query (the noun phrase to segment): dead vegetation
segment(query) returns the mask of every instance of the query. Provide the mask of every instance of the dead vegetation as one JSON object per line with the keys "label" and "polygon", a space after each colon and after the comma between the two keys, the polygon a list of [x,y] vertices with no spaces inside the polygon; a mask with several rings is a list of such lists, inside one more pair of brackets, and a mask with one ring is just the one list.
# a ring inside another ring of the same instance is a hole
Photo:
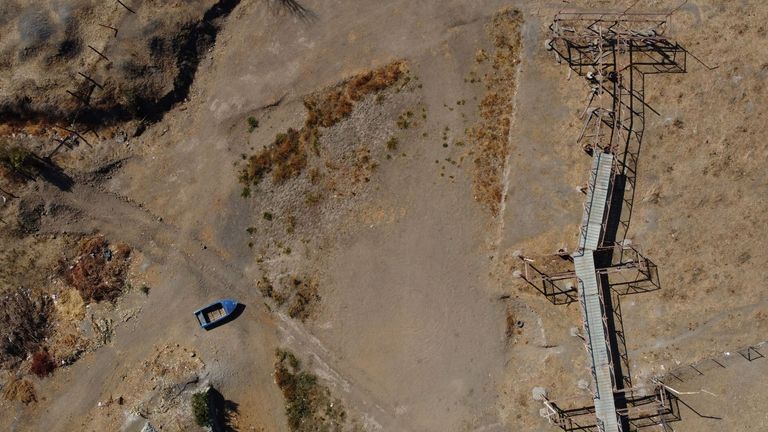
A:
{"label": "dead vegetation", "polygon": [[324,386],[320,384],[317,376],[303,369],[300,361],[289,351],[278,349],[276,353],[274,377],[276,383],[281,390],[285,400],[285,409],[291,431],[298,432],[333,431],[341,431],[347,421],[347,415],[340,401],[332,397],[329,390]]}
{"label": "dead vegetation", "polygon": [[320,128],[329,128],[346,118],[352,113],[354,105],[368,95],[383,90],[397,82],[407,69],[404,61],[395,61],[377,69],[356,75],[333,87],[307,96],[304,100],[307,116],[301,129],[297,130],[290,128],[284,133],[278,134],[273,142],[260,151],[248,158],[246,166],[240,171],[239,179],[245,185],[258,184],[270,172],[273,183],[280,183],[300,175],[306,168],[310,152],[319,155]]}
{"label": "dead vegetation", "polygon": [[84,239],[80,244],[79,253],[72,264],[66,267],[63,271],[64,280],[71,286],[78,290],[84,301],[115,301],[122,292],[125,285],[125,278],[129,262],[130,249],[127,245],[119,244],[112,248],[104,237],[100,235],[95,235]]}
{"label": "dead vegetation", "polygon": [[487,208],[494,216],[498,215],[503,192],[502,179],[505,162],[511,150],[509,140],[511,117],[514,109],[513,100],[516,89],[517,68],[521,46],[520,35],[520,27],[522,23],[522,14],[516,10],[505,10],[496,14],[486,29],[492,40],[494,48],[490,71],[485,74],[486,93],[479,105],[480,118],[477,124],[468,131],[468,138],[473,143],[475,156],[473,174],[475,198]]}
{"label": "dead vegetation", "polygon": [[318,283],[312,278],[306,278],[295,276],[291,276],[283,278],[274,283],[265,276],[257,282],[257,286],[262,294],[266,297],[272,299],[278,307],[285,307],[286,311],[290,317],[304,321],[310,318],[315,310],[321,298],[318,291]]}
{"label": "dead vegetation", "polygon": [[40,377],[46,377],[51,374],[56,367],[56,363],[53,358],[47,350],[43,349],[33,354],[30,367],[30,372]]}
{"label": "dead vegetation", "polygon": [[31,354],[41,349],[50,333],[51,327],[52,302],[50,298],[38,292],[21,288],[0,298],[0,365],[4,368],[14,367],[24,360]]}
{"label": "dead vegetation", "polygon": [[25,404],[27,404],[38,401],[33,384],[29,381],[25,379],[18,379],[15,377],[10,377],[3,387],[3,398],[10,401],[19,401]]}

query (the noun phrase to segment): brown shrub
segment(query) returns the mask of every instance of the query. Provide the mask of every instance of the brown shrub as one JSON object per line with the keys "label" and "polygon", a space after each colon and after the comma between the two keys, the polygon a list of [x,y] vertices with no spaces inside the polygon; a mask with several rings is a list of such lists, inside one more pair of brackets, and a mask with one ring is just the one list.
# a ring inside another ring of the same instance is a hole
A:
{"label": "brown shrub", "polygon": [[50,332],[52,305],[51,299],[39,293],[34,293],[29,290],[20,289],[13,293],[0,298],[0,365],[7,367],[15,365],[26,358],[31,353],[39,350],[42,343]]}
{"label": "brown shrub", "polygon": [[64,271],[64,280],[71,286],[77,289],[85,301],[100,301],[104,300],[113,301],[120,295],[125,284],[125,276],[127,271],[130,248],[125,245],[117,245],[115,253],[110,249],[107,241],[103,236],[97,235],[84,239],[81,243],[79,250],[79,255],[71,266]]}
{"label": "brown shrub", "polygon": [[312,280],[302,280],[294,277],[293,282],[293,295],[288,310],[289,316],[305,321],[310,317],[320,299],[317,283]]}
{"label": "brown shrub", "polygon": [[23,379],[16,379],[15,377],[11,377],[5,385],[3,389],[3,398],[10,401],[16,400],[26,404],[37,401],[34,386],[30,381]]}
{"label": "brown shrub", "polygon": [[42,350],[37,352],[32,356],[32,360],[30,368],[30,372],[42,378],[47,376],[51,374],[56,367],[56,364],[54,360],[47,350]]}

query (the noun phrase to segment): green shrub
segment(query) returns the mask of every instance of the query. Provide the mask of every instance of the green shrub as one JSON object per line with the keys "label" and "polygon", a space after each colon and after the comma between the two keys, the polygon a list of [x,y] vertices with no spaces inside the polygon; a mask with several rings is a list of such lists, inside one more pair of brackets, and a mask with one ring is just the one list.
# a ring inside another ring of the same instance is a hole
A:
{"label": "green shrub", "polygon": [[208,404],[208,397],[209,399],[208,390],[204,391],[193,394],[191,402],[193,414],[196,424],[200,426],[209,426],[211,423],[209,415]]}
{"label": "green shrub", "polygon": [[251,116],[247,118],[248,128],[249,133],[251,132],[259,126],[259,123],[257,119]]}

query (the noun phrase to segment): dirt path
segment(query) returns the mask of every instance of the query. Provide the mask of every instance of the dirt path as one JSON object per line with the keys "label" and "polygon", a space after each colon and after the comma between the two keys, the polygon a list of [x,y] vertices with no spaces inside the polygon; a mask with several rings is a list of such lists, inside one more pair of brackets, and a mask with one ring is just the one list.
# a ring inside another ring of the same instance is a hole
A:
{"label": "dirt path", "polygon": [[[67,224],[57,221],[56,230],[80,232],[99,231],[109,237],[129,243],[147,255],[161,262],[168,260],[173,262],[174,272],[196,274],[207,288],[209,297],[224,296],[234,296],[248,306],[248,315],[256,314],[256,321],[262,324],[269,324],[272,320],[263,305],[264,299],[256,288],[252,279],[195,240],[186,235],[174,226],[164,223],[147,211],[117,196],[87,185],[76,185],[68,194],[53,188],[45,188],[45,195],[47,199],[79,210],[88,215],[88,219],[76,219]],[[381,400],[377,400],[353,377],[338,372],[347,370],[343,362],[323,345],[299,323],[282,313],[274,314],[281,339],[302,358],[310,358],[320,374],[331,383],[333,387],[342,391],[345,402],[364,417],[367,426],[385,430],[405,430],[393,416],[394,409]],[[188,326],[192,320],[186,314],[177,316],[167,316],[164,326]],[[270,328],[251,327],[261,332],[271,333]],[[248,335],[261,339],[265,337],[257,335]],[[142,344],[149,345],[149,341],[143,339]],[[261,366],[272,366],[270,361]],[[252,319],[246,316],[244,320]]]}

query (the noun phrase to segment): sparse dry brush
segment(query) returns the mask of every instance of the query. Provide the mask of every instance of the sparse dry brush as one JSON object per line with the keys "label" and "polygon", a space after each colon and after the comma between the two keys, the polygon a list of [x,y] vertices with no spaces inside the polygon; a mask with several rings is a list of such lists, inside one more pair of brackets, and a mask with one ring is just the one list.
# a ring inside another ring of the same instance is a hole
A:
{"label": "sparse dry brush", "polygon": [[310,151],[319,156],[320,128],[329,128],[346,118],[352,113],[354,105],[368,95],[385,89],[395,83],[407,70],[404,61],[395,61],[375,70],[356,75],[336,86],[308,96],[303,101],[308,114],[301,129],[297,130],[290,128],[284,133],[278,134],[272,143],[247,159],[247,164],[240,172],[239,179],[244,185],[258,184],[268,173],[272,173],[272,182],[281,183],[302,173],[307,165]]}
{"label": "sparse dry brush", "polygon": [[319,294],[318,285],[314,279],[291,276],[274,285],[268,278],[264,277],[257,282],[257,286],[263,296],[272,299],[279,308],[287,304],[287,312],[290,317],[305,321],[311,317],[315,310],[321,298]]}
{"label": "sparse dry brush", "polygon": [[517,68],[521,46],[520,37],[520,27],[522,23],[522,14],[515,10],[505,10],[495,14],[487,29],[494,46],[491,69],[485,76],[486,93],[479,105],[480,120],[468,133],[468,137],[474,145],[475,157],[474,161],[473,184],[475,198],[489,209],[492,215],[498,215],[503,192],[502,178],[505,162],[511,150],[509,140],[514,94],[516,90]]}
{"label": "sparse dry brush", "polygon": [[50,298],[42,294],[25,289],[18,289],[17,291],[0,298],[0,366],[7,368],[12,367],[24,360],[32,353],[38,351],[43,345],[51,330],[51,317],[53,305]]}
{"label": "sparse dry brush", "polygon": [[317,376],[303,369],[300,361],[290,352],[278,348],[276,355],[274,376],[276,383],[282,391],[285,401],[285,408],[290,429],[295,432],[336,431],[341,430],[347,420],[347,416],[339,400],[334,400],[328,389],[320,384]]}
{"label": "sparse dry brush", "polygon": [[74,262],[63,270],[64,280],[71,286],[77,289],[85,301],[114,301],[121,294],[124,287],[130,249],[127,245],[119,244],[113,250],[106,239],[101,234],[87,238],[82,241],[79,248],[79,255],[75,258]]}

